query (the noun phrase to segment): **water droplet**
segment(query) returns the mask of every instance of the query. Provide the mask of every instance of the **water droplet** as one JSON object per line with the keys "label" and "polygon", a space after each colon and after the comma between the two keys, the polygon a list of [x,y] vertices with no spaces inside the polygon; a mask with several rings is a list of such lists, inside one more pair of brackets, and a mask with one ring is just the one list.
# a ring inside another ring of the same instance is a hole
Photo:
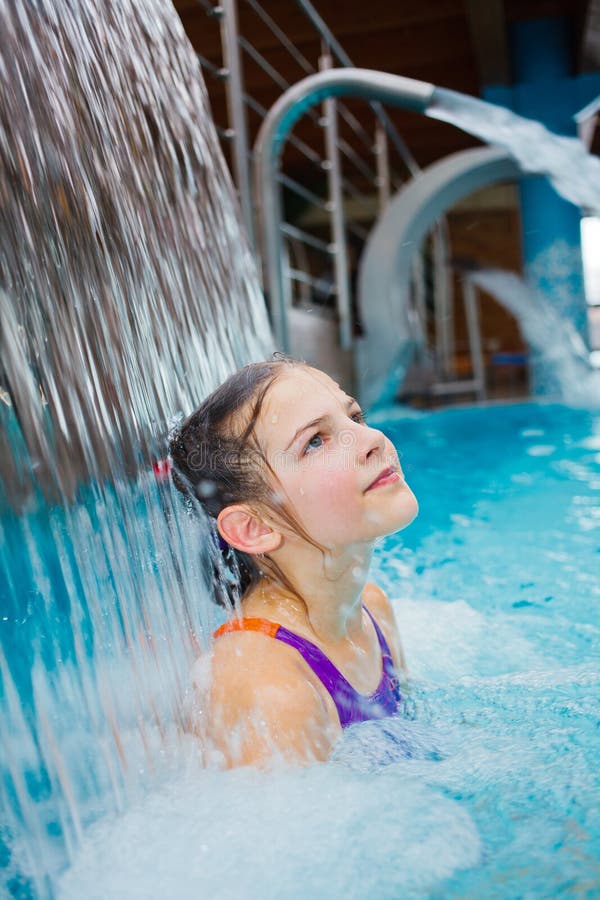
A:
{"label": "water droplet", "polygon": [[207,498],[214,495],[216,491],[216,487],[214,482],[208,479],[204,479],[199,482],[198,488],[198,493],[200,497]]}

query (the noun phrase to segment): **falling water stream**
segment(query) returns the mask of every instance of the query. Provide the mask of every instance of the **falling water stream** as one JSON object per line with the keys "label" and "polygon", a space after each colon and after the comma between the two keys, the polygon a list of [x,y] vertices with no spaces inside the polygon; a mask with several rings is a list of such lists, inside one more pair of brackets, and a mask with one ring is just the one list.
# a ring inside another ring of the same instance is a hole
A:
{"label": "falling water stream", "polygon": [[211,119],[198,64],[173,7],[158,0],[123,0],[115,5],[97,0],[0,0],[0,305],[2,317],[0,379],[0,698],[1,894],[53,896],[56,875],[74,851],[87,823],[102,813],[123,809],[135,793],[161,776],[185,741],[187,674],[212,620],[205,583],[207,543],[200,525],[181,524],[181,510],[151,468],[165,454],[165,439],[172,417],[189,410],[234,368],[270,352],[270,331],[251,256],[241,236],[235,199]]}
{"label": "falling water stream", "polygon": [[[164,841],[167,860],[182,850],[178,896],[196,896],[194,883],[219,893],[224,869],[223,847],[241,852],[259,814],[269,820],[260,854],[248,857],[274,870],[284,860],[302,869],[299,847],[319,866],[323,852],[340,858],[346,850],[335,835],[355,834],[355,823],[369,813],[380,861],[373,870],[389,896],[412,896],[480,859],[480,839],[470,814],[431,786],[408,785],[402,810],[392,801],[395,775],[361,777],[333,766],[274,780],[275,797],[256,773],[199,774],[201,751],[189,731],[190,668],[214,623],[206,582],[211,547],[203,523],[191,520],[152,468],[163,455],[172,418],[191,408],[234,367],[269,353],[272,339],[250,254],[240,233],[235,200],[213,127],[198,65],[173,8],[160,0],[0,0],[0,525],[0,895],[27,898],[65,896],[93,896],[84,842],[90,825],[109,824],[131,809],[146,837],[137,844],[108,839],[109,854],[93,877],[98,885],[122,852],[121,865],[132,861],[143,845],[152,852],[142,866],[147,882],[120,880],[145,896],[167,896],[152,882],[151,859]],[[462,121],[448,92],[438,92],[431,113],[485,137],[478,117]],[[599,209],[598,184],[578,172],[571,187],[559,186],[574,201]],[[374,887],[361,861],[338,886],[340,895],[366,896]],[[427,738],[421,747],[416,729],[411,751],[426,766],[438,759]],[[184,803],[173,801],[169,778],[183,772],[190,780]],[[298,832],[277,842],[291,805],[298,807]],[[385,869],[397,852],[398,821],[404,834],[402,865]],[[169,809],[171,833],[164,833],[160,816]],[[371,846],[361,835],[355,859]],[[185,881],[193,858],[197,882]],[[335,820],[316,814],[324,803]],[[303,887],[296,879],[286,896]]]}
{"label": "falling water stream", "polygon": [[558,192],[566,199],[580,207],[600,215],[600,159],[589,154],[579,139],[553,134],[539,122],[522,117],[505,108],[462,94],[441,88],[436,88],[426,114],[430,117],[450,123],[488,143],[504,147],[516,161],[524,172],[547,175]]}
{"label": "falling water stream", "polygon": [[524,339],[540,355],[553,378],[554,393],[564,401],[587,408],[597,408],[600,404],[600,372],[592,370],[590,359],[590,354],[582,338],[570,320],[561,314],[547,298],[515,273],[498,270],[482,270],[471,273],[468,277],[476,285],[491,295],[515,316]]}

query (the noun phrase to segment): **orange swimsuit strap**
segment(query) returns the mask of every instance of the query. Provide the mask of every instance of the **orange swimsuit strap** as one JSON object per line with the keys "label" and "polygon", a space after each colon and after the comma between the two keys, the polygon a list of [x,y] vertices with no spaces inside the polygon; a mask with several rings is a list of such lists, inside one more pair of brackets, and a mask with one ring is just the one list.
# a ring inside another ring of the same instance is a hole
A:
{"label": "orange swimsuit strap", "polygon": [[242,631],[252,631],[262,633],[275,638],[281,625],[262,618],[237,618],[229,621],[224,624],[214,632],[213,637],[215,639],[227,633]]}

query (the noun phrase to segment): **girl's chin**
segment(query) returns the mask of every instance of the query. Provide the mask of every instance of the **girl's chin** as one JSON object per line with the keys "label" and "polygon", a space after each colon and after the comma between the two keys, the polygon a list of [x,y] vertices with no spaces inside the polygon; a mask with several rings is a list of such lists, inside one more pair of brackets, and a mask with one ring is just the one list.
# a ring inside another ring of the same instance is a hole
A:
{"label": "girl's chin", "polygon": [[407,489],[403,494],[402,502],[393,504],[397,508],[388,510],[388,515],[382,516],[380,521],[373,521],[373,525],[379,532],[377,536],[382,537],[395,533],[402,530],[412,523],[418,514],[419,510],[418,502],[410,489]]}

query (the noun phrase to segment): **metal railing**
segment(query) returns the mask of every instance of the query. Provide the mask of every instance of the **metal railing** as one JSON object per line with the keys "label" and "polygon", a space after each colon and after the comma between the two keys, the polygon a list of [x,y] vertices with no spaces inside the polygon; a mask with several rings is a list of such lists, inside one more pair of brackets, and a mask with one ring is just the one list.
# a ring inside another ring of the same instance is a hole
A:
{"label": "metal railing", "polygon": [[[295,0],[314,31],[317,54],[311,60],[295,46],[275,20],[261,5],[259,0],[223,0],[219,4],[206,0],[197,0],[200,7],[219,21],[222,47],[222,66],[202,56],[198,56],[209,86],[213,79],[225,82],[229,124],[218,131],[230,157],[244,222],[251,242],[255,247],[255,201],[251,181],[252,153],[250,148],[257,130],[248,126],[248,110],[262,119],[268,110],[246,90],[244,74],[248,61],[258,67],[282,93],[292,85],[248,39],[240,29],[238,8],[245,7],[244,12],[251,11],[274,38],[299,70],[299,77],[316,73],[325,66],[353,66],[352,62],[326,24],[308,0]],[[323,131],[323,149],[320,153],[292,134],[290,141],[295,149],[317,168],[320,176],[327,175],[332,164],[338,164],[343,198],[362,207],[362,216],[369,222],[387,201],[391,191],[396,190],[406,178],[418,170],[418,165],[381,104],[372,104],[372,128],[368,128],[345,104],[336,103],[335,116],[365,153],[360,155],[345,136],[338,134],[333,142],[329,133],[334,128],[332,115],[312,113],[314,121]],[[331,209],[332,197],[309,198],[306,191],[283,173],[281,181],[285,188],[318,208]],[[349,222],[347,228],[358,239],[363,239],[369,230]],[[366,197],[372,194],[378,198],[376,209]],[[373,158],[370,166],[365,163],[365,154]]]}
{"label": "metal railing", "polygon": [[[310,183],[302,183],[283,164],[275,174],[278,188],[273,217],[280,220],[277,237],[283,282],[274,296],[273,277],[264,267],[266,247],[257,238],[258,198],[251,174],[254,161],[251,146],[269,110],[245,88],[247,68],[258,69],[281,95],[292,87],[290,81],[240,29],[240,18],[253,23],[274,38],[279,50],[298,72],[296,80],[338,67],[352,67],[352,61],[309,0],[294,0],[315,33],[315,53],[310,58],[294,45],[270,12],[265,11],[259,0],[223,0],[217,5],[208,0],[196,0],[209,16],[218,18],[222,48],[221,66],[199,55],[209,89],[211,81],[225,82],[229,122],[217,129],[231,163],[246,232],[264,277],[274,327],[280,347],[289,349],[287,318],[289,306],[317,309],[338,320],[340,348],[350,351],[361,324],[351,283],[355,277],[357,263],[371,229],[392,195],[420,169],[381,102],[368,98],[360,118],[341,98],[324,97],[321,110],[314,106],[303,111],[322,134],[322,147],[291,132],[286,138],[296,154],[301,155],[316,172]],[[452,278],[447,264],[448,250],[444,226],[433,231],[435,347],[439,379],[450,379],[453,374],[453,313]],[[414,302],[428,316],[419,281],[419,265],[415,263]],[[284,214],[281,192],[296,200],[297,212]]]}
{"label": "metal railing", "polygon": [[[305,78],[284,93],[270,110],[262,125],[255,146],[256,188],[262,204],[261,225],[262,244],[267,273],[267,283],[275,332],[281,347],[286,348],[289,344],[285,304],[285,288],[282,283],[281,248],[282,217],[280,197],[276,177],[280,154],[286,138],[295,123],[305,111],[322,101],[329,119],[328,152],[335,153],[335,109],[329,105],[338,102],[333,98],[346,95],[368,99],[382,97],[392,104],[422,112],[430,101],[434,88],[431,84],[384,73],[352,68],[327,69]],[[342,231],[344,227],[340,180],[336,178],[338,161],[334,160],[330,167],[330,194],[332,206],[334,243],[337,237],[336,270],[338,293],[338,312],[340,319],[340,343],[343,348],[351,347],[349,293],[347,289],[347,270]]]}

